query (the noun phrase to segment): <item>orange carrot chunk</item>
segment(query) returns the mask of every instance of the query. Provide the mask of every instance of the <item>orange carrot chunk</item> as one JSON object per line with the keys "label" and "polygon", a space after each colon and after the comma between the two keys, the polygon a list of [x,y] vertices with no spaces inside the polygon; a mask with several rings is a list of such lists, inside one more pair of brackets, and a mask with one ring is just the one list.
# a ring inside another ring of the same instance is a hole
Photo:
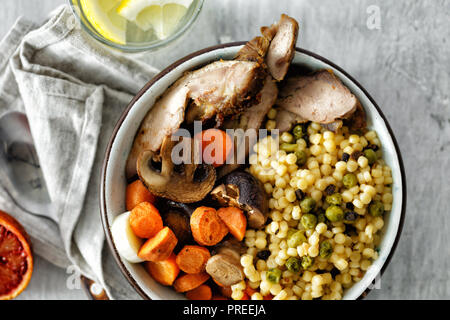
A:
{"label": "orange carrot chunk", "polygon": [[176,279],[173,285],[176,291],[179,292],[185,292],[190,291],[198,287],[208,280],[210,276],[207,273],[203,272],[204,273],[194,274],[185,274]]}
{"label": "orange carrot chunk", "polygon": [[241,209],[234,207],[227,207],[225,208],[220,208],[217,213],[229,230],[230,232],[237,240],[242,241],[244,237],[246,230],[247,225],[247,221],[246,217],[244,213]]}
{"label": "orange carrot chunk", "polygon": [[195,245],[185,245],[181,250],[176,257],[176,261],[181,270],[187,273],[191,274],[200,273],[205,271],[206,264],[211,255],[207,248]]}
{"label": "orange carrot chunk", "polygon": [[213,280],[215,284],[216,284],[220,287],[224,287],[224,285],[222,284],[214,278],[212,277],[211,279]]}
{"label": "orange carrot chunk", "polygon": [[245,292],[244,291],[243,296],[238,300],[250,300],[250,296]]}
{"label": "orange carrot chunk", "polygon": [[150,192],[143,184],[140,180],[136,180],[127,186],[126,193],[126,207],[127,211],[131,211],[139,204],[143,202],[148,202],[154,204],[157,198],[152,194]]}
{"label": "orange carrot chunk", "polygon": [[211,288],[207,285],[203,284],[196,288],[187,292],[186,297],[190,300],[211,300],[212,298],[212,292]]}
{"label": "orange carrot chunk", "polygon": [[159,231],[156,235],[145,242],[139,250],[138,255],[141,259],[148,261],[162,261],[168,259],[176,245],[178,241],[175,235],[171,229],[165,226],[161,231]]}
{"label": "orange carrot chunk", "polygon": [[160,214],[158,210],[155,206],[148,202],[142,202],[133,209],[130,214],[129,220],[131,228],[136,236],[143,238],[150,238],[157,234],[163,227],[163,222]]}
{"label": "orange carrot chunk", "polygon": [[202,147],[202,159],[204,163],[213,165],[214,167],[218,167],[226,163],[227,159],[234,147],[233,141],[229,135],[224,131],[217,129],[207,129],[196,135],[195,139],[200,142],[200,144]]}
{"label": "orange carrot chunk", "polygon": [[154,280],[163,285],[170,286],[172,285],[178,275],[180,271],[179,267],[176,263],[176,256],[172,253],[168,259],[156,262],[148,261],[145,263],[145,267],[148,272]]}
{"label": "orange carrot chunk", "polygon": [[255,289],[253,289],[247,285],[246,289],[243,291],[247,294],[249,294],[247,295],[251,298],[252,295],[257,292]]}
{"label": "orange carrot chunk", "polygon": [[190,222],[192,234],[196,242],[201,245],[207,246],[211,246],[215,245],[221,241],[225,237],[228,232],[228,228],[226,226],[217,214],[216,210],[214,208],[204,207],[200,207],[195,210],[191,216]]}

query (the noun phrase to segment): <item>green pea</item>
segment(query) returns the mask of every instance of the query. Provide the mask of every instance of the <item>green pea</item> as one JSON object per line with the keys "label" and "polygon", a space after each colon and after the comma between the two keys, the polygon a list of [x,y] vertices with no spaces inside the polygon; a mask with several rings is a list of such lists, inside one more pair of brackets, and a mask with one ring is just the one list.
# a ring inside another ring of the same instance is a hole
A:
{"label": "green pea", "polygon": [[369,165],[371,165],[376,162],[377,158],[377,156],[374,150],[370,149],[365,149],[364,152],[364,156],[368,159]]}
{"label": "green pea", "polygon": [[344,216],[344,211],[338,206],[333,205],[327,208],[325,213],[328,220],[332,222],[337,222],[343,220]]}
{"label": "green pea", "polygon": [[305,229],[314,229],[317,223],[317,217],[313,214],[303,214],[301,218],[301,223]]}
{"label": "green pea", "polygon": [[301,264],[303,269],[306,270],[311,267],[314,263],[314,259],[312,257],[308,256],[303,256],[302,259]]}
{"label": "green pea", "polygon": [[380,201],[373,201],[369,206],[369,212],[372,216],[376,217],[378,216],[382,216],[384,212],[384,206],[382,202]]}
{"label": "green pea", "polygon": [[303,132],[303,127],[301,125],[297,125],[293,128],[292,133],[294,136],[295,140],[297,140],[303,137],[304,133]]}
{"label": "green pea", "polygon": [[300,206],[302,211],[302,213],[308,213],[314,209],[316,205],[316,201],[310,197],[307,197],[300,202]]}
{"label": "green pea", "polygon": [[329,195],[326,198],[326,202],[331,205],[340,205],[342,202],[342,198],[341,194],[337,193],[333,193],[335,194]]}
{"label": "green pea", "polygon": [[328,241],[323,241],[320,245],[319,253],[320,257],[324,258],[326,259],[330,257],[333,251],[333,249],[331,243]]}
{"label": "green pea", "polygon": [[297,232],[298,232],[298,230],[293,228],[289,228],[287,232],[287,236],[286,238],[288,239],[294,234]]}
{"label": "green pea", "polygon": [[282,143],[280,146],[280,149],[287,152],[292,152],[296,151],[297,147],[297,144]]}
{"label": "green pea", "polygon": [[297,150],[295,153],[295,154],[297,158],[297,162],[296,162],[299,167],[301,167],[306,164],[307,160],[307,155],[305,151],[301,150]]}
{"label": "green pea", "polygon": [[297,230],[297,231],[289,235],[288,233],[287,242],[288,247],[293,248],[295,248],[301,244],[307,241],[307,240],[303,232]]}
{"label": "green pea", "polygon": [[349,173],[345,175],[344,176],[342,181],[344,186],[348,189],[352,188],[352,187],[356,186],[357,182],[357,178],[356,177],[353,173]]}
{"label": "green pea", "polygon": [[277,268],[272,268],[267,271],[266,276],[267,280],[272,283],[279,283],[281,276],[282,271]]}
{"label": "green pea", "polygon": [[288,270],[292,272],[296,273],[300,272],[301,268],[301,261],[298,259],[294,257],[290,257],[286,262],[285,265]]}

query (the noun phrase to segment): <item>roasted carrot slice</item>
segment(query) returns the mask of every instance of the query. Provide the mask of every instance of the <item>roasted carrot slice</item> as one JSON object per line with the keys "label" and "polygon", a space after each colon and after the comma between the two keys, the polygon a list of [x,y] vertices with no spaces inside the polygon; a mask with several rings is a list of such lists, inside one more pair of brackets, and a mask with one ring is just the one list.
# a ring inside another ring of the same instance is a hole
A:
{"label": "roasted carrot slice", "polygon": [[245,215],[241,209],[234,207],[228,207],[224,208],[220,208],[217,213],[229,230],[230,232],[237,240],[242,241],[244,237],[246,230],[247,224],[247,220]]}
{"label": "roasted carrot slice", "polygon": [[211,164],[215,167],[218,167],[226,163],[227,159],[234,147],[233,141],[231,137],[224,131],[217,129],[207,129],[196,135],[195,139],[201,143],[202,149],[202,158],[203,162],[207,164]]}
{"label": "roasted carrot slice", "polygon": [[129,219],[130,224],[131,228],[135,234],[139,237],[144,238],[150,238],[157,234],[163,227],[163,222],[160,214],[158,210],[155,206],[148,202],[142,202],[135,207],[131,212]]}
{"label": "roasted carrot slice", "polygon": [[210,277],[207,273],[203,272],[204,273],[192,274],[185,274],[176,279],[173,285],[176,291],[179,292],[186,292],[194,289],[198,287],[208,280]]}
{"label": "roasted carrot slice", "polygon": [[187,292],[186,297],[190,300],[211,300],[212,298],[212,292],[211,288],[207,285],[203,284],[196,288]]}
{"label": "roasted carrot slice", "polygon": [[127,186],[126,193],[126,207],[127,211],[131,211],[140,203],[144,202],[148,202],[154,204],[157,198],[152,194],[150,192],[143,184],[140,180],[136,180]]}
{"label": "roasted carrot slice", "polygon": [[218,281],[212,277],[212,279],[214,282],[215,283],[220,287],[224,287],[225,286]]}
{"label": "roasted carrot slice", "polygon": [[254,289],[253,289],[247,285],[246,289],[243,291],[248,294],[249,298],[250,297],[255,293],[258,292]]}
{"label": "roasted carrot slice", "polygon": [[161,261],[151,262],[153,261],[148,261],[145,263],[145,267],[148,272],[154,280],[163,285],[171,286],[179,274],[180,270],[176,262],[176,256],[172,253],[168,259]]}
{"label": "roasted carrot slice", "polygon": [[175,235],[170,228],[166,227],[159,231],[156,235],[145,242],[139,250],[138,255],[141,259],[148,261],[160,261],[168,259],[172,252],[178,241]]}
{"label": "roasted carrot slice", "polygon": [[191,274],[200,273],[205,271],[205,267],[208,260],[211,256],[210,252],[207,248],[195,245],[185,245],[181,250],[176,257],[176,261],[181,270],[187,273]]}
{"label": "roasted carrot slice", "polygon": [[192,234],[196,242],[201,245],[207,246],[211,246],[215,245],[221,241],[225,236],[228,232],[228,228],[226,226],[217,214],[216,210],[214,208],[204,207],[200,207],[195,210],[191,216],[190,222]]}
{"label": "roasted carrot slice", "polygon": [[240,297],[242,298],[238,300],[250,300],[250,296],[245,292],[244,292],[242,297]]}

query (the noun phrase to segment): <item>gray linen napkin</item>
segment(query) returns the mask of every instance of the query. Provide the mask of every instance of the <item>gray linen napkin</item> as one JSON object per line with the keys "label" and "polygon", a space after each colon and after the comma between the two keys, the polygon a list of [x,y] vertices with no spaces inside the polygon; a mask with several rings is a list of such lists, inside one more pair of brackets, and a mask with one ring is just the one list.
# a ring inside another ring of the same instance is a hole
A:
{"label": "gray linen napkin", "polygon": [[[76,266],[82,274],[102,284],[112,298],[131,299],[139,297],[121,275],[108,250],[104,250],[104,236],[99,215],[98,192],[101,165],[105,149],[114,125],[123,110],[137,91],[156,74],[157,70],[145,64],[104,48],[86,34],[75,21],[69,6],[62,6],[44,25],[39,26],[20,18],[0,44],[0,121],[18,113],[26,115],[43,177],[33,177],[31,173],[27,176],[27,166],[37,165],[29,162],[17,164],[21,159],[10,157],[0,171],[0,209],[13,215],[25,226],[31,237],[35,253],[61,267]],[[51,205],[34,214],[24,210],[17,196],[12,185],[22,178],[24,190],[38,193],[46,185]],[[14,166],[14,160],[22,175],[15,181],[8,176],[7,165]],[[0,130],[0,149],[2,141],[7,139],[7,134]],[[13,125],[15,121],[5,120],[6,125]]]}

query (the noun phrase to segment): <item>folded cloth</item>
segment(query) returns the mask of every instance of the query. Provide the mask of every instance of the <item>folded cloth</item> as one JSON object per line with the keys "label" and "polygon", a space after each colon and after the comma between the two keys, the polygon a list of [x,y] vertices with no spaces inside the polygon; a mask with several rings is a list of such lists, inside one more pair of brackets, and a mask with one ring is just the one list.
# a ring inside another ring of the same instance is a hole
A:
{"label": "folded cloth", "polygon": [[6,170],[0,170],[0,209],[12,214],[25,226],[31,237],[35,253],[61,267],[76,266],[82,274],[104,286],[111,298],[130,299],[140,298],[120,273],[108,249],[104,250],[104,235],[99,214],[98,191],[101,166],[106,146],[115,124],[123,110],[140,88],[158,72],[155,68],[103,47],[81,29],[68,6],[61,6],[46,23],[40,26],[20,18],[0,44],[0,119],[14,111],[26,115],[44,180],[39,186],[46,185],[51,204],[49,211],[32,214],[21,207],[19,201],[11,196],[11,191],[3,182],[7,181]]}

